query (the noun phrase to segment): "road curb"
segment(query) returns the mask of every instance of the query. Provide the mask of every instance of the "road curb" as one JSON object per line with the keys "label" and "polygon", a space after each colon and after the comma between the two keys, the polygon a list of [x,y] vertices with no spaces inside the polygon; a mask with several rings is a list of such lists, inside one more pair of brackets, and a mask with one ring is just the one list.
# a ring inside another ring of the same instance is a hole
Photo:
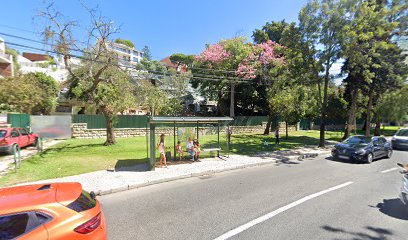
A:
{"label": "road curb", "polygon": [[[133,189],[140,188],[157,184],[179,180],[188,178],[205,176],[212,175],[219,173],[247,168],[279,163],[283,161],[283,159],[273,159],[273,160],[254,163],[220,169],[207,170],[200,172],[194,172],[194,173],[160,179],[153,180],[141,183],[133,184],[128,185],[110,189],[108,190],[102,190],[94,191],[97,195],[101,196]],[[303,154],[301,155],[285,157],[287,158],[284,160],[302,160],[307,158],[316,157],[322,155],[327,154],[325,151],[320,153]]]}

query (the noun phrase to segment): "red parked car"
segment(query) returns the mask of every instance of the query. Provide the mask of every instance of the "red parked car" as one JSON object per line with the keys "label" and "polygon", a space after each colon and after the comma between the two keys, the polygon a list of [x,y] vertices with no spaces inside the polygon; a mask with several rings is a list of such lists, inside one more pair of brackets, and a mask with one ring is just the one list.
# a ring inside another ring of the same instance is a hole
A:
{"label": "red parked car", "polygon": [[37,134],[31,133],[25,129],[23,128],[0,128],[0,152],[5,152],[11,154],[13,153],[13,148],[15,145],[21,148],[32,145],[36,145],[37,141],[39,137]]}

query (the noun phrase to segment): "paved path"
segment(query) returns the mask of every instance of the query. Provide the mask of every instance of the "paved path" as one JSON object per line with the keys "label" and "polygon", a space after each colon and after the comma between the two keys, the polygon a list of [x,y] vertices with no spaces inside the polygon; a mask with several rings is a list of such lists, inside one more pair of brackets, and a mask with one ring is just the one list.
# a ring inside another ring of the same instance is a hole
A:
{"label": "paved path", "polygon": [[167,168],[158,168],[154,171],[140,171],[137,167],[134,169],[119,169],[119,171],[109,171],[105,170],[84,174],[36,182],[36,183],[59,182],[80,182],[84,189],[103,195],[126,190],[169,181],[192,177],[193,176],[212,175],[216,173],[232,170],[255,166],[280,162],[283,163],[289,163],[295,159],[305,155],[305,156],[317,154],[328,154],[330,149],[306,148],[300,148],[294,150],[278,151],[271,153],[265,153],[254,156],[231,155],[229,158],[218,159],[220,158],[204,159],[199,162],[195,162],[191,164],[184,164],[172,165]]}
{"label": "paved path", "polygon": [[[10,168],[13,169],[15,168],[9,164],[14,164],[14,156],[3,153],[1,153],[0,158],[0,175],[7,172]],[[37,148],[33,146],[31,146],[21,149],[21,155],[22,161],[25,160],[31,156],[37,154],[38,152]],[[64,140],[44,140],[43,144],[43,148],[44,150]]]}
{"label": "paved path", "polygon": [[356,164],[334,161],[329,158],[321,157],[300,161],[294,160],[257,167],[165,183],[99,197],[107,218],[109,239],[215,239],[227,233],[233,239],[343,239],[376,240],[408,240],[408,212],[404,210],[398,198],[401,175],[394,169],[396,162],[408,163],[408,152],[400,152],[396,151],[391,159],[382,159],[369,164]]}

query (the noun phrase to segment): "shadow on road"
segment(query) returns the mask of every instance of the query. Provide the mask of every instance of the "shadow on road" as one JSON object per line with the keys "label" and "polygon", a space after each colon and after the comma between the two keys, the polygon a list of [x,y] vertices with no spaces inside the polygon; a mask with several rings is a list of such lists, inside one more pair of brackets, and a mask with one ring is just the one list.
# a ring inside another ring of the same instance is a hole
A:
{"label": "shadow on road", "polygon": [[372,206],[370,207],[375,207],[379,209],[379,211],[391,217],[396,218],[402,220],[408,220],[408,211],[399,198],[394,198],[396,199],[384,199],[382,203],[378,203],[376,206]]}
{"label": "shadow on road", "polygon": [[[322,229],[334,233],[338,233],[344,235],[351,235],[348,237],[343,238],[344,239],[367,240],[383,240],[392,239],[392,235],[393,235],[392,231],[384,228],[366,226],[365,229],[369,231],[365,232],[360,232],[348,231],[344,229],[340,228],[337,228],[326,225],[322,226]],[[335,239],[342,239],[342,238],[332,238]]]}
{"label": "shadow on road", "polygon": [[358,164],[360,163],[352,160],[343,160],[334,158],[330,156],[331,157],[326,157],[325,159],[330,161],[342,163],[349,164]]}

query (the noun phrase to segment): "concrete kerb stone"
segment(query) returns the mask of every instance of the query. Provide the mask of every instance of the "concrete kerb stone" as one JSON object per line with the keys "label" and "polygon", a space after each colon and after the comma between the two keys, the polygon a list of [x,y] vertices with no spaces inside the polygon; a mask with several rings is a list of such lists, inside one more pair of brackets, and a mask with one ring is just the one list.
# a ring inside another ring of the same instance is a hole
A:
{"label": "concrete kerb stone", "polygon": [[[106,195],[119,192],[148,186],[163,183],[168,182],[194,177],[199,177],[209,175],[213,175],[219,173],[247,168],[266,165],[271,164],[282,162],[282,159],[272,159],[274,160],[260,162],[225,168],[220,169],[208,170],[200,172],[194,172],[194,173],[160,179],[153,180],[141,183],[133,184],[107,190],[99,190],[96,195]],[[325,152],[320,152],[322,153],[303,154],[300,156],[289,156],[285,159],[290,160],[299,160],[307,158],[317,157],[321,154],[328,154]]]}

